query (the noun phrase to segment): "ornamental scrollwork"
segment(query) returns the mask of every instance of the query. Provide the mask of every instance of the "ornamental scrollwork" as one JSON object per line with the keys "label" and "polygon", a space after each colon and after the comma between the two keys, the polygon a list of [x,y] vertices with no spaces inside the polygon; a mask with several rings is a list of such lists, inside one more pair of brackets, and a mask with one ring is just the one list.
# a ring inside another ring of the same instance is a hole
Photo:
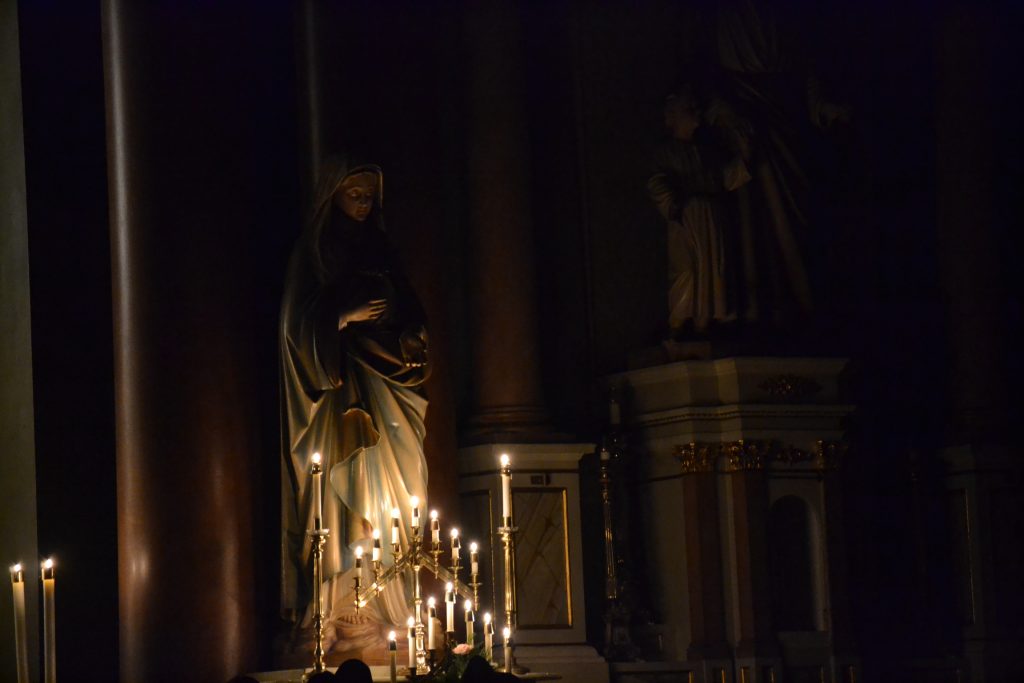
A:
{"label": "ornamental scrollwork", "polygon": [[830,471],[838,469],[848,450],[848,445],[843,442],[818,440],[813,452],[802,449],[773,440],[740,440],[732,442],[721,443],[693,442],[677,446],[673,454],[680,462],[683,475],[716,471],[716,463],[721,458],[721,471],[726,473],[764,470],[776,464],[784,466],[807,465],[817,471]]}

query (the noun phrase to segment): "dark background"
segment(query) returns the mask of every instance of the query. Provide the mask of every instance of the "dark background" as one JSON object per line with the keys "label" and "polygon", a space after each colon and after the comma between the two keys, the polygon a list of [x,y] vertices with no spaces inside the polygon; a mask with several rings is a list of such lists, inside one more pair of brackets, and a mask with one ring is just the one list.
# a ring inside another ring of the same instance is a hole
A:
{"label": "dark background", "polygon": [[[227,525],[207,542],[242,539],[218,570],[241,572],[232,625],[212,623],[206,637],[232,630],[220,673],[270,668],[271,641],[277,631],[278,493],[277,314],[287,253],[301,226],[315,155],[345,147],[362,148],[385,168],[385,210],[390,230],[430,316],[435,358],[428,452],[432,472],[453,472],[459,425],[470,416],[471,386],[466,174],[467,51],[459,2],[225,3],[155,2],[125,13],[131,99],[132,257],[143,275],[134,284],[142,409],[151,469],[169,482],[146,493],[158,500],[144,525],[181,563],[153,576],[157,593],[205,555],[191,530],[204,525]],[[956,444],[985,442],[1008,450],[1019,406],[1021,286],[1016,276],[1020,164],[1019,10],[1008,3],[973,11],[948,3],[790,3],[794,30],[835,100],[851,105],[852,125],[821,137],[818,266],[819,316],[785,331],[801,345],[851,357],[850,393],[859,410],[849,428],[857,456],[845,473],[856,630],[866,669],[880,671],[910,651],[927,657],[957,652],[961,620],[954,592],[938,450]],[[652,2],[598,4],[560,1],[520,3],[521,62],[525,75],[542,380],[555,427],[582,440],[596,440],[604,429],[599,377],[625,369],[628,353],[654,344],[663,337],[664,228],[644,193],[650,154],[661,136],[660,101],[673,86],[703,68],[707,8],[700,3]],[[39,550],[61,560],[58,635],[62,680],[115,680],[118,669],[118,603],[118,531],[115,441],[115,307],[122,284],[112,269],[102,10],[100,4],[37,0],[19,3],[31,283]],[[175,608],[172,589],[137,626],[167,636],[145,650],[168,667],[190,646],[194,615]],[[943,230],[945,192],[961,176],[978,224]],[[965,378],[974,362],[986,369],[987,388],[961,421]],[[946,98],[937,83],[962,67],[976,100]],[[202,480],[233,477],[238,497],[220,501]],[[1005,557],[1008,578],[1021,567],[1019,550]],[[970,20],[951,31],[948,18],[962,11]],[[970,63],[942,61],[947,49]]]}

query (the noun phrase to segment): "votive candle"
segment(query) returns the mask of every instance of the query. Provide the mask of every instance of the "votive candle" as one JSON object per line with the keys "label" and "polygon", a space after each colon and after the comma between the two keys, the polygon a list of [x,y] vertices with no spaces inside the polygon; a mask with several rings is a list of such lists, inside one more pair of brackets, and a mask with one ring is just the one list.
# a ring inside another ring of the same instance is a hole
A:
{"label": "votive candle", "polygon": [[24,574],[22,566],[19,562],[10,568],[12,583],[13,601],[15,625],[15,643],[17,679],[18,683],[29,683],[28,667],[27,638]]}
{"label": "votive candle", "polygon": [[55,590],[54,563],[52,559],[47,559],[41,564],[42,575],[44,610],[44,683],[56,683],[55,628]]}
{"label": "votive candle", "polygon": [[454,590],[454,586],[452,582],[448,582],[446,585],[446,592],[445,596],[446,606],[446,633],[453,633],[455,629],[454,611],[456,598]]}

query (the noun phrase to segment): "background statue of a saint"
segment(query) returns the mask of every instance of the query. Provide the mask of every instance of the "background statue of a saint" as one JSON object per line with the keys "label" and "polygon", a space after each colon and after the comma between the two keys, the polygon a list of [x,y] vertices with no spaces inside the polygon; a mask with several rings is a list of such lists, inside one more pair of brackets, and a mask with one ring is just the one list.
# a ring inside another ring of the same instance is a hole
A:
{"label": "background statue of a saint", "polygon": [[[386,235],[382,218],[383,176],[380,168],[334,157],[322,167],[311,217],[290,257],[281,311],[280,332],[283,455],[282,466],[283,582],[282,607],[287,615],[308,627],[312,545],[306,531],[312,527],[310,456],[321,452],[327,477],[323,523],[331,532],[324,553],[325,650],[369,649],[384,643],[382,634],[407,619],[404,586],[394,583],[355,617],[352,606],[350,574],[355,546],[363,545],[369,557],[372,529],[389,532],[392,508],[402,509],[402,542],[409,541],[408,503],[413,495],[426,500],[427,471],[423,447],[426,401],[421,390],[428,373],[425,315]],[[390,546],[385,543],[385,563],[390,564]]]}
{"label": "background statue of a saint", "polygon": [[740,188],[751,178],[739,153],[730,150],[723,140],[716,139],[714,132],[698,137],[698,131],[702,125],[702,110],[690,87],[683,87],[666,99],[664,110],[665,123],[669,138],[656,154],[654,172],[648,182],[648,193],[667,223],[669,328],[672,337],[678,337],[686,331],[705,332],[713,322],[725,323],[735,319],[735,293],[730,287],[728,269],[736,267],[727,256],[729,236],[724,226],[727,219],[723,212],[720,199],[723,194]]}

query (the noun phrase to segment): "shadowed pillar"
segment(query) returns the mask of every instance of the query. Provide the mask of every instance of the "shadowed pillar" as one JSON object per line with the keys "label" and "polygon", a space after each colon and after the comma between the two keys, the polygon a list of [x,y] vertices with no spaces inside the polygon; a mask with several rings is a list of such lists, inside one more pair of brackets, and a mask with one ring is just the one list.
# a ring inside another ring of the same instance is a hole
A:
{"label": "shadowed pillar", "polygon": [[106,0],[103,6],[114,323],[115,410],[121,681],[222,681],[266,664],[266,614],[276,607],[273,591],[265,589],[276,569],[273,553],[277,504],[265,483],[277,471],[276,325],[283,252],[291,234],[287,220],[294,189],[268,171],[281,165],[266,130],[280,92],[270,55],[281,54],[274,22],[280,21],[285,41],[290,30],[287,13],[277,18],[258,9],[170,3],[142,5],[124,0]]}
{"label": "shadowed pillar", "polygon": [[463,434],[466,443],[542,440],[548,433],[540,381],[533,244],[529,182],[530,165],[517,11],[513,3],[502,0],[490,0],[465,4],[465,36],[469,50],[469,75],[468,164],[473,302],[472,334],[474,370],[472,383],[474,392],[473,416]]}
{"label": "shadowed pillar", "polygon": [[736,447],[739,451],[739,459],[730,467],[731,499],[735,548],[737,595],[738,641],[735,648],[737,658],[778,657],[779,650],[771,619],[771,589],[767,549],[768,484],[763,462],[744,453],[742,444]]}
{"label": "shadowed pillar", "polygon": [[[689,596],[691,641],[686,652],[687,660],[715,660],[726,659],[730,656],[725,630],[720,531],[718,500],[717,477],[713,470],[713,460],[704,459],[706,466],[682,478],[684,512],[683,521],[686,550],[686,563],[687,591]],[[707,448],[691,444],[690,449]]]}
{"label": "shadowed pillar", "polygon": [[1008,162],[1020,149],[1004,137],[1005,125],[1016,126],[1013,99],[1017,71],[1005,54],[1012,30],[1006,28],[1007,14],[989,3],[950,2],[941,6],[936,44],[936,181],[938,242],[950,343],[950,419],[943,456],[946,472],[947,500],[964,656],[970,661],[969,681],[1010,681],[1020,678],[1021,620],[1024,598],[1020,580],[1024,559],[1018,537],[1024,522],[1020,501],[1024,470],[1016,435],[1010,435],[1018,413],[1013,356],[1021,353],[1010,340],[1019,305],[1014,303],[1015,286],[1004,251],[1017,227],[1010,224],[1010,209],[1019,214],[1019,201],[1004,177]]}

